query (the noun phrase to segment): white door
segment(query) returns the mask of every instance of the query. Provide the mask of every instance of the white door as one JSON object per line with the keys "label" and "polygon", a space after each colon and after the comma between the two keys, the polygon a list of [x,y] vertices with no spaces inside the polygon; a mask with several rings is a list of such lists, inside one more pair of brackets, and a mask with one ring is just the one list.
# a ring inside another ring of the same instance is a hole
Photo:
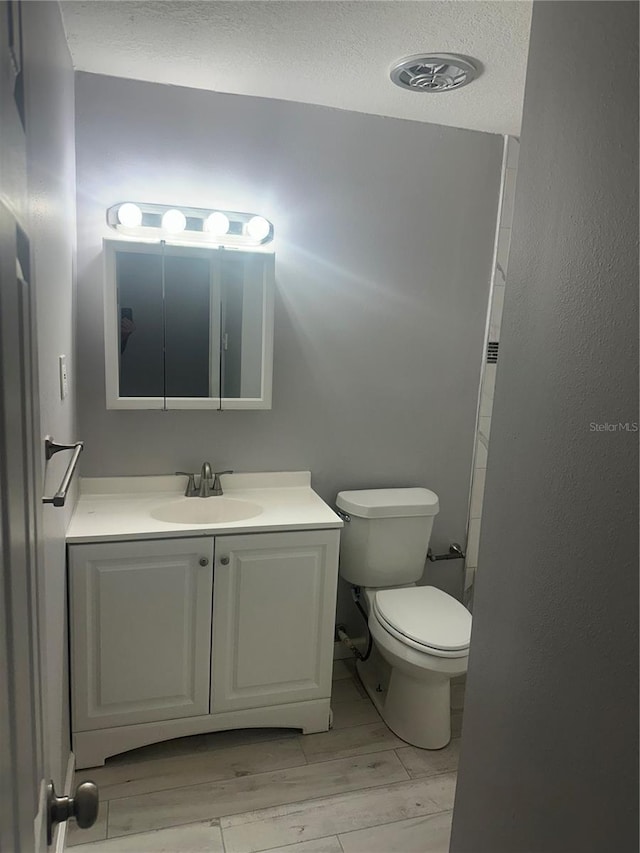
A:
{"label": "white door", "polygon": [[41,649],[38,620],[40,529],[42,488],[38,431],[38,396],[34,326],[35,309],[30,281],[30,252],[26,221],[27,200],[26,149],[23,121],[24,91],[21,64],[21,27],[19,3],[1,2],[0,7],[0,686],[0,791],[0,850],[20,853],[46,850],[45,789],[48,776],[46,769],[41,687]]}
{"label": "white door", "polygon": [[42,486],[33,448],[35,418],[32,403],[32,362],[29,356],[30,334],[30,296],[28,283],[16,276],[16,222],[11,212],[0,201],[0,547],[1,551],[0,582],[0,738],[3,756],[0,780],[0,849],[15,852],[45,849],[43,811],[46,780],[38,614],[39,576],[39,508],[35,502],[41,498]]}
{"label": "white door", "polygon": [[214,591],[212,677],[212,712],[258,707],[330,697],[333,645],[333,632],[337,578],[338,532],[334,530],[217,537]]}
{"label": "white door", "polygon": [[207,714],[209,708],[210,646],[212,589],[213,539],[209,537],[78,545],[69,546],[72,709],[72,729],[76,732]]}

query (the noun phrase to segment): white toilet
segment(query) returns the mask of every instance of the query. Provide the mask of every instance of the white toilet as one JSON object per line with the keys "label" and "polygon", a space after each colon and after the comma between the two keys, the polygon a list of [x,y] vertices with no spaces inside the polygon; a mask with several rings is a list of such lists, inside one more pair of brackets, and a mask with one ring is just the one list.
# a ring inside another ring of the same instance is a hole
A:
{"label": "white toilet", "polygon": [[353,586],[360,587],[373,643],[371,655],[366,661],[358,660],[357,667],[360,678],[372,701],[391,730],[408,743],[423,748],[439,750],[450,742],[450,678],[466,674],[471,630],[471,615],[457,600],[433,586],[414,586],[423,574],[434,518],[439,510],[438,495],[423,487],[339,492],[336,501],[338,508],[349,517],[343,528],[341,539],[340,575]]}

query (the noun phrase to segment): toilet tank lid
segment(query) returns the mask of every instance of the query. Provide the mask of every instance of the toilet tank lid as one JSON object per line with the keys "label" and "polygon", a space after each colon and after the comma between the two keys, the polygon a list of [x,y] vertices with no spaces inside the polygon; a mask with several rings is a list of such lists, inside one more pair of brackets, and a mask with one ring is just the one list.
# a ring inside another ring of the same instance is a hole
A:
{"label": "toilet tank lid", "polygon": [[438,496],[429,489],[417,488],[397,488],[345,491],[338,493],[336,501],[338,508],[355,516],[365,518],[436,516],[439,510]]}

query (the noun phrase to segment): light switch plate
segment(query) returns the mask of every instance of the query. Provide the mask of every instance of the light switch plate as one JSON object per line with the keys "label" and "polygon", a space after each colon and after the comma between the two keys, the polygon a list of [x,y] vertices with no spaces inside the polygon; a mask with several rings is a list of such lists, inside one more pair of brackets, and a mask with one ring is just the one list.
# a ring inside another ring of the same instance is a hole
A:
{"label": "light switch plate", "polygon": [[66,359],[66,355],[59,355],[60,395],[61,400],[65,399],[68,393],[68,377]]}

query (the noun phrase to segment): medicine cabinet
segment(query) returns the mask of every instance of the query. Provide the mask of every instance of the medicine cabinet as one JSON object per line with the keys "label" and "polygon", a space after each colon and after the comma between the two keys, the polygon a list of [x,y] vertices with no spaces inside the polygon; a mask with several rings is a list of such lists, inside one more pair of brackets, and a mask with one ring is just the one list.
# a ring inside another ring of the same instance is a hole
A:
{"label": "medicine cabinet", "polygon": [[265,251],[253,251],[112,240],[104,240],[105,282],[104,294],[107,409],[271,409],[274,279],[274,253]]}

